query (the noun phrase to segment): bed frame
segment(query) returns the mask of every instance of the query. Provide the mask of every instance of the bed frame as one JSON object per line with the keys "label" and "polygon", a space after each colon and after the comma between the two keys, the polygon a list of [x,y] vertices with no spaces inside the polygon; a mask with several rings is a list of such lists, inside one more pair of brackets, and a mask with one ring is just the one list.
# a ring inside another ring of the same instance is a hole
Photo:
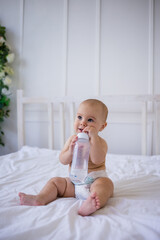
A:
{"label": "bed frame", "polygon": [[[70,123],[70,134],[73,134],[73,124],[75,116],[75,103],[76,101],[68,97],[58,98],[53,99],[33,97],[25,97],[23,94],[23,90],[17,90],[17,120],[18,128],[17,126],[18,136],[18,150],[25,144],[25,133],[24,128],[25,124],[24,113],[24,105],[29,104],[47,104],[48,120],[48,149],[54,149],[53,132],[54,131],[53,126],[54,111],[53,111],[55,103],[59,105],[60,135],[61,148],[64,144],[65,140],[65,127],[66,129],[64,118],[65,120],[65,114],[64,107],[67,102],[69,107]],[[159,107],[160,99],[160,95],[145,95],[127,96],[123,95],[119,96],[115,96],[111,95],[112,96],[95,97],[102,100],[105,99],[105,101],[113,103],[116,102],[126,103],[130,102],[135,103],[140,103],[141,107],[141,148],[141,154],[146,156],[147,152],[147,126],[149,118],[149,114],[151,115],[151,119],[154,125],[154,130],[155,154],[160,154],[160,133],[159,120],[160,112]]]}

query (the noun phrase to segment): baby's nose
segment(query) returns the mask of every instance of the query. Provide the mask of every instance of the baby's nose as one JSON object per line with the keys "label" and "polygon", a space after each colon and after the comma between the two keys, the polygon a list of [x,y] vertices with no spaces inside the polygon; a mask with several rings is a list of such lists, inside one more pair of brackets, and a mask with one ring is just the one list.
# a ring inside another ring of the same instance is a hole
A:
{"label": "baby's nose", "polygon": [[87,126],[86,121],[83,120],[81,123],[81,125],[86,126]]}

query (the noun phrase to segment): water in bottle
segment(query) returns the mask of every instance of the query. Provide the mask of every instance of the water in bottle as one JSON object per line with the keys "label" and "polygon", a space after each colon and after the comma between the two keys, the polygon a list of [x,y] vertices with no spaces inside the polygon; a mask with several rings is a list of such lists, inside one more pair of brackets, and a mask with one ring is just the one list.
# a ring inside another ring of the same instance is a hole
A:
{"label": "water in bottle", "polygon": [[88,169],[89,151],[90,149],[89,138],[88,134],[84,133],[78,133],[78,139],[76,143],[75,144],[73,155],[72,163],[70,173],[70,177],[71,181],[75,184],[83,184],[88,173]]}

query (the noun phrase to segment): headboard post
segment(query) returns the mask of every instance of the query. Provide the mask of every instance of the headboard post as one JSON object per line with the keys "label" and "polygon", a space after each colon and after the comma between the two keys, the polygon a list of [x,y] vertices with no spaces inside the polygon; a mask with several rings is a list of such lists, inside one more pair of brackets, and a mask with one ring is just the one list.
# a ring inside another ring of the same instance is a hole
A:
{"label": "headboard post", "polygon": [[53,135],[53,104],[52,102],[48,102],[47,106],[48,108],[48,145],[49,149],[53,149],[54,148]]}
{"label": "headboard post", "polygon": [[70,104],[70,134],[73,135],[74,133],[74,128],[73,130],[75,115],[75,104],[76,103],[72,102]]}
{"label": "headboard post", "polygon": [[59,108],[60,114],[60,140],[61,150],[63,148],[65,141],[65,121],[64,117],[65,119],[64,112],[64,102],[60,102],[60,110]]}
{"label": "headboard post", "polygon": [[159,117],[160,115],[158,107],[160,102],[157,101],[159,100],[155,101],[155,151],[157,155],[160,154],[160,145],[159,147],[160,141],[160,134],[159,121]]}
{"label": "headboard post", "polygon": [[141,153],[142,155],[146,155],[147,153],[147,101],[143,101],[145,102],[142,102],[142,128],[141,143]]}
{"label": "headboard post", "polygon": [[24,119],[23,104],[23,90],[17,90],[17,126],[18,142],[18,149],[20,149],[24,144]]}

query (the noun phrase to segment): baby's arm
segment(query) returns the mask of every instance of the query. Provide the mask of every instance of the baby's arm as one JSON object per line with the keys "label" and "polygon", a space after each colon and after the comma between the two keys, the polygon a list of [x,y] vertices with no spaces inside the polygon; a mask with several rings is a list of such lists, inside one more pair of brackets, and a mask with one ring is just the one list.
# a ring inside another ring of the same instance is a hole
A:
{"label": "baby's arm", "polygon": [[90,140],[90,157],[91,161],[95,164],[100,164],[104,162],[105,161],[106,153],[107,155],[108,146],[105,140],[101,138],[98,134],[97,130],[93,127],[87,127],[83,130],[88,132]]}
{"label": "baby's arm", "polygon": [[61,163],[65,165],[70,164],[72,161],[73,152],[75,143],[77,141],[78,137],[75,135],[74,135],[70,137],[66,142],[63,149],[62,150],[59,157]]}
{"label": "baby's arm", "polygon": [[104,162],[105,160],[106,155],[108,150],[108,146],[105,140],[103,139],[97,135],[98,136],[95,136],[91,139],[90,144],[90,155],[91,161],[95,164],[100,164]]}

